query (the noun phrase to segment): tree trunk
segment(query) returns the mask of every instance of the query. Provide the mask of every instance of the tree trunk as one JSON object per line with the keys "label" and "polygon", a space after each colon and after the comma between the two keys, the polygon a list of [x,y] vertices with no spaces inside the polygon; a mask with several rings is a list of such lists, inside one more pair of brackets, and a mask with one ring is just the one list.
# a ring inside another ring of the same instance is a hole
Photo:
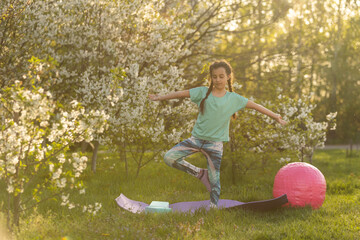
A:
{"label": "tree trunk", "polygon": [[8,199],[6,213],[7,211],[7,227],[9,231],[12,231],[11,226],[11,216],[10,218],[11,213],[10,208],[11,210],[11,195],[12,194],[8,193]]}
{"label": "tree trunk", "polygon": [[13,202],[14,206],[13,216],[13,220],[16,227],[19,227],[20,211],[20,194],[20,193],[16,195],[18,196],[14,196]]}
{"label": "tree trunk", "polygon": [[[292,80],[291,82],[292,76],[292,67],[290,63],[290,61],[288,61],[287,78],[288,76],[289,81],[286,81],[284,92],[289,91],[287,92],[291,92],[292,91],[291,87],[292,89]],[[291,51],[288,51],[288,55],[287,58],[292,60],[293,57]]]}
{"label": "tree trunk", "polygon": [[232,184],[235,185],[236,183],[236,163],[234,159],[231,160],[232,164]]}
{"label": "tree trunk", "polygon": [[136,177],[135,177],[136,179],[139,175],[140,170],[141,166],[141,161],[140,161],[137,167]]}
{"label": "tree trunk", "polygon": [[232,167],[231,171],[232,173],[232,184],[235,185],[236,183],[236,161],[234,157],[235,147],[233,142],[232,139],[234,139],[234,134],[232,130],[231,129],[233,124],[231,120],[230,125],[230,143],[229,141],[230,147],[230,151]]}
{"label": "tree trunk", "polygon": [[81,152],[85,153],[87,149],[88,145],[89,144],[85,141],[82,141],[81,144]]}
{"label": "tree trunk", "polygon": [[[302,96],[302,83],[303,79],[302,74],[303,63],[302,62],[302,30],[302,24],[303,22],[300,18],[299,20],[299,24],[300,30],[298,35],[297,52],[298,50],[297,57],[296,78],[296,86],[295,93],[297,93],[299,98],[303,97]],[[302,15],[302,9],[300,14]]]}
{"label": "tree trunk", "polygon": [[309,160],[310,164],[313,164],[313,160],[312,162],[314,150],[312,150],[311,154],[310,152]]}
{"label": "tree trunk", "polygon": [[99,146],[99,142],[97,141],[95,141],[94,144],[94,146],[92,158],[92,170],[95,174],[96,170],[96,163],[98,150]]}
{"label": "tree trunk", "polygon": [[[342,17],[341,6],[342,2],[341,0],[338,2],[337,25],[337,34],[334,38],[333,46],[334,50],[333,59],[331,59],[330,74],[329,78],[330,80],[330,91],[329,108],[330,112],[337,112],[337,95],[339,76],[339,55],[341,50],[342,40],[342,35],[341,37],[342,31]],[[336,137],[336,130],[334,131],[330,131],[329,136],[331,138],[335,139]]]}
{"label": "tree trunk", "polygon": [[257,97],[261,97],[262,93],[262,84],[263,86],[262,79],[262,65],[261,67],[262,61],[262,48],[261,44],[262,32],[262,0],[261,0],[259,1],[258,2],[257,10],[258,16],[258,28],[256,32],[257,32],[257,46],[258,50],[257,55],[258,59],[257,66]]}
{"label": "tree trunk", "polygon": [[309,84],[309,93],[312,93],[313,91],[314,81],[315,83],[314,79],[315,61],[314,57],[312,57],[310,75]]}
{"label": "tree trunk", "polygon": [[[20,212],[20,193],[16,193],[18,194],[15,196],[16,192],[16,186],[14,190],[15,191],[13,201],[13,221],[15,225],[16,226],[18,227],[19,226]],[[20,112],[14,112],[14,122],[19,123]],[[15,179],[18,180],[19,178],[19,165],[21,162],[16,165],[16,170]]]}
{"label": "tree trunk", "polygon": [[128,175],[128,165],[126,153],[126,144],[125,142],[122,143],[122,147],[120,151],[120,158],[122,159],[119,159],[124,161],[125,169],[125,175],[127,179]]}

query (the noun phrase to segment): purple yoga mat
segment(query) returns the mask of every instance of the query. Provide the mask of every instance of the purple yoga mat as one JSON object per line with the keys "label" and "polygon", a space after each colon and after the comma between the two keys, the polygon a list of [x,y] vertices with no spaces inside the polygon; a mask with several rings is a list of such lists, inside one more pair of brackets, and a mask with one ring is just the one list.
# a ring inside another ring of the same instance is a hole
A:
{"label": "purple yoga mat", "polygon": [[[173,211],[184,212],[194,212],[197,210],[202,209],[209,210],[210,200],[206,200],[202,201],[199,201],[181,202],[170,204],[169,206]],[[116,200],[117,204],[122,208],[128,211],[135,213],[140,213],[145,211],[146,206],[150,205],[142,202],[132,200],[128,198],[125,195],[121,194],[120,195]],[[218,207],[221,208],[228,208],[237,206],[242,205],[245,203],[233,200],[220,199],[218,203]]]}

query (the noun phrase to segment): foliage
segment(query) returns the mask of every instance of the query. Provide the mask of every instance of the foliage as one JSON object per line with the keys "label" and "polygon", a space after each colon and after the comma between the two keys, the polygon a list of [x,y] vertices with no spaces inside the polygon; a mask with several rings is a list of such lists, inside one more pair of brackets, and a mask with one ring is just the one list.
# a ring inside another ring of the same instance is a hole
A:
{"label": "foliage", "polygon": [[274,101],[278,111],[284,114],[284,119],[290,123],[287,130],[286,137],[281,138],[282,143],[282,147],[286,149],[289,148],[295,151],[299,160],[303,162],[306,158],[312,163],[312,156],[315,148],[323,148],[325,145],[327,131],[336,129],[336,117],[337,113],[329,113],[326,122],[316,122],[313,117],[313,113],[315,109],[316,105],[311,103],[311,96],[302,96],[302,98],[295,100],[281,94],[278,96],[279,102]]}
{"label": "foliage", "polygon": [[[38,81],[37,85],[51,91],[56,99],[66,102],[70,102],[75,99],[88,109],[102,110],[111,117],[107,120],[110,126],[107,132],[96,137],[96,140],[108,145],[115,151],[129,151],[137,163],[137,172],[148,163],[159,156],[162,150],[179,141],[181,137],[188,134],[193,124],[194,108],[188,101],[174,101],[165,106],[160,103],[149,103],[147,96],[150,92],[166,93],[199,85],[199,80],[203,81],[204,74],[196,74],[203,64],[200,60],[203,56],[210,55],[218,32],[236,33],[234,26],[243,27],[254,37],[259,36],[270,26],[284,15],[289,6],[283,2],[276,4],[248,2],[245,6],[236,1],[229,3],[217,1],[211,2],[206,1],[186,2],[151,1],[147,2],[139,1],[120,2],[107,0],[94,2],[79,0],[62,2],[44,1],[36,1],[24,8],[24,13],[15,18],[8,19],[5,31],[2,38],[6,44],[2,49],[4,56],[4,73],[11,73],[2,75],[2,85],[13,80],[26,65],[23,60],[27,56],[36,56],[48,59],[57,72],[48,67],[48,83]],[[253,47],[254,53],[264,48],[265,44],[259,43]],[[11,36],[22,36],[26,41],[19,40],[10,43]],[[5,64],[5,60],[11,63],[17,55],[17,64]],[[252,15],[245,14],[253,9],[257,14]],[[40,60],[32,59],[30,66]],[[251,22],[256,23],[256,27],[252,30]],[[17,28],[13,27],[16,21],[20,22]],[[144,154],[154,149],[153,154]],[[254,21],[258,16],[261,22]],[[23,84],[28,88],[32,85]],[[264,15],[264,10],[270,14]]]}
{"label": "foliage", "polygon": [[[143,167],[154,163],[161,153],[187,135],[193,125],[196,112],[189,100],[177,100],[161,103],[148,101],[147,95],[154,92],[161,94],[203,85],[206,72],[201,71],[205,63],[215,58],[226,58],[231,62],[242,85],[241,95],[248,96],[281,115],[290,123],[281,129],[270,119],[256,112],[242,113],[232,124],[232,141],[226,149],[225,159],[231,158],[233,169],[238,165],[244,174],[258,168],[269,171],[276,158],[281,162],[311,159],[315,147],[323,146],[326,139],[325,132],[332,127],[337,112],[337,130],[329,132],[332,139],[338,136],[344,141],[348,138],[355,140],[359,130],[359,71],[358,64],[359,17],[357,1],[261,1],[179,0],[144,1],[140,0],[122,1],[104,0],[94,1],[82,0],[62,1],[40,0],[2,0],[0,4],[0,82],[1,93],[0,183],[4,184],[8,198],[3,200],[2,208],[12,212],[16,224],[21,212],[47,199],[54,199],[69,208],[80,205],[71,199],[73,192],[84,192],[81,178],[86,166],[87,157],[69,151],[70,146],[79,141],[100,141],[110,149],[121,153],[121,161],[131,160],[138,176]],[[176,229],[156,229],[172,237],[172,231],[182,230],[187,232],[182,237],[200,236],[207,223],[200,219],[192,222],[183,220]],[[329,184],[332,193],[354,193],[357,185],[339,182]],[[84,206],[81,210],[96,213],[100,204]],[[244,196],[251,198],[254,194],[249,190]],[[258,233],[255,237],[262,238],[267,234]],[[110,128],[103,128],[105,118]],[[134,236],[132,230],[125,236]],[[164,185],[163,179],[156,187]],[[114,179],[104,179],[109,183]],[[284,91],[277,91],[280,86]]]}
{"label": "foliage", "polygon": [[[54,100],[50,92],[35,86],[35,81],[41,81],[41,77],[47,77],[41,75],[42,65],[38,64],[36,73],[31,72],[23,77],[33,85],[31,90],[24,88],[21,81],[15,81],[14,85],[2,89],[0,96],[1,100],[0,107],[1,116],[0,135],[0,179],[5,185],[8,196],[4,206],[7,211],[8,221],[12,212],[14,223],[18,225],[21,212],[27,210],[48,199],[58,198],[62,206],[66,206],[70,209],[80,205],[71,201],[70,194],[74,192],[85,193],[83,182],[78,179],[86,168],[87,157],[77,153],[67,154],[71,145],[84,140],[91,141],[94,135],[105,130],[107,116],[102,112],[93,110],[86,113],[84,107],[75,101],[71,102],[71,110],[65,110],[61,103]],[[27,199],[22,199],[23,195],[27,195]],[[97,204],[96,210],[101,206]]]}
{"label": "foliage", "polygon": [[[181,135],[189,131],[191,122],[187,116],[195,110],[180,102],[172,103],[164,108],[158,108],[158,104],[149,104],[147,97],[149,92],[165,93],[186,88],[193,85],[203,64],[200,60],[209,55],[217,33],[234,16],[226,12],[234,6],[224,2],[192,1],[113,1],[109,0],[95,1],[78,0],[74,1],[60,1],[36,0],[24,8],[24,12],[15,18],[8,19],[1,37],[3,44],[1,48],[1,83],[4,87],[22,76],[18,76],[28,65],[24,60],[34,56],[43,59],[51,56],[58,64],[58,75],[50,86],[55,97],[63,102],[70,102],[75,99],[88,109],[104,110],[109,116],[109,131],[95,139],[112,146],[114,150],[123,151],[124,146],[129,152],[134,144],[141,146],[142,151],[131,151],[136,154],[140,169],[143,164],[141,159],[150,146],[163,144],[167,146],[178,141]],[[2,6],[4,10],[11,0],[7,0]],[[174,122],[169,124],[169,119]]]}
{"label": "foliage", "polygon": [[[274,120],[267,116],[256,111],[248,110],[240,115],[236,120],[232,122],[231,133],[231,142],[226,151],[225,157],[231,159],[233,163],[243,174],[249,170],[261,167],[264,169],[269,162],[270,156],[281,155],[279,162],[286,163],[292,161],[303,161],[307,160],[312,161],[312,156],[315,148],[323,148],[326,140],[326,132],[331,129],[332,130],[336,129],[335,122],[336,114],[329,114],[326,122],[315,122],[313,116],[313,112],[316,106],[310,103],[310,96],[304,96],[298,100],[287,97],[281,94],[282,89],[278,89],[278,97],[270,101],[259,102],[264,106],[282,115],[283,119],[289,123],[284,126],[279,126]],[[230,156],[226,156],[227,152]]]}
{"label": "foliage", "polygon": [[[279,1],[276,10],[270,1],[248,2],[251,7],[244,9],[244,17],[236,22],[237,26],[234,31],[222,36],[222,44],[216,49],[219,53],[229,59],[233,64],[235,72],[243,87],[243,95],[252,96],[261,101],[277,98],[276,89],[280,86],[284,91],[283,95],[290,96],[297,100],[314,92],[311,102],[317,106],[313,114],[315,121],[325,121],[326,113],[333,112],[338,112],[337,130],[328,132],[328,142],[339,141],[343,143],[357,142],[359,137],[359,98],[357,94],[359,90],[359,57],[359,49],[358,45],[360,34],[358,26],[360,17],[359,12],[359,5],[354,1],[316,1],[302,0],[300,1]],[[272,24],[264,24],[272,14],[277,12],[283,14]],[[268,10],[270,14],[266,14]]]}

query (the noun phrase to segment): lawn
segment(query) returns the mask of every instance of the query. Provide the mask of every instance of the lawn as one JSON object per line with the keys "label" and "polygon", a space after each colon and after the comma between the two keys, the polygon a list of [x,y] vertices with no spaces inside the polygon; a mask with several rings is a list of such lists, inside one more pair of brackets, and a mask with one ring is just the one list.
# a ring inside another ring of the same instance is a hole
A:
{"label": "lawn", "polygon": [[[276,211],[264,213],[242,210],[231,211],[225,210],[212,210],[208,212],[202,211],[191,214],[170,213],[166,214],[134,214],[126,211],[117,206],[115,199],[122,193],[131,199],[149,203],[154,200],[171,202],[205,200],[209,199],[208,193],[198,180],[167,166],[162,162],[154,162],[142,169],[138,178],[134,178],[135,173],[131,172],[129,177],[125,177],[124,164],[116,156],[102,152],[99,157],[96,175],[88,170],[85,175],[84,180],[87,186],[87,194],[78,196],[78,200],[86,203],[101,202],[103,206],[100,212],[95,216],[90,216],[82,213],[81,209],[69,210],[59,206],[54,200],[48,202],[22,218],[22,229],[17,235],[17,239],[168,239],[360,239],[360,157],[346,158],[344,150],[317,150],[313,159],[313,163],[324,175],[327,181],[327,194],[323,206],[316,211],[309,208],[283,208]],[[263,170],[253,171],[244,176],[237,176],[236,185],[231,184],[231,169],[224,167],[221,173],[222,199],[232,199],[244,202],[272,198],[272,188],[274,177],[281,166],[274,163],[265,173]],[[196,155],[189,160],[203,167],[207,164],[204,158]]]}

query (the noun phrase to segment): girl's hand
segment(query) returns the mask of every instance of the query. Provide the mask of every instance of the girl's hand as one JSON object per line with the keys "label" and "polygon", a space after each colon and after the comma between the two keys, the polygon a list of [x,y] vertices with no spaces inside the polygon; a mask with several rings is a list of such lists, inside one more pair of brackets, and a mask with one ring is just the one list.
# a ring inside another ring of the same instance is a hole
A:
{"label": "girl's hand", "polygon": [[282,125],[286,125],[287,123],[285,120],[284,121],[280,115],[279,114],[275,120]]}
{"label": "girl's hand", "polygon": [[155,101],[160,101],[161,100],[159,95],[157,94],[150,94],[148,95],[150,100]]}

